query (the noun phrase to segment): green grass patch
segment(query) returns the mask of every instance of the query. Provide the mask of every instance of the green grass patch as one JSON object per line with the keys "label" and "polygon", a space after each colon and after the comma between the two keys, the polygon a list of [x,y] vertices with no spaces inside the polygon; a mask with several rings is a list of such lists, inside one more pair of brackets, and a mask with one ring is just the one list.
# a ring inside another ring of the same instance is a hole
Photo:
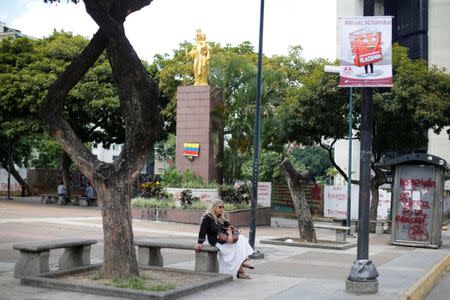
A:
{"label": "green grass patch", "polygon": [[150,289],[151,291],[158,292],[162,292],[174,289],[176,288],[176,285],[172,283],[168,283],[166,284],[159,284],[153,285]]}
{"label": "green grass patch", "polygon": [[111,284],[112,286],[120,288],[125,288],[130,289],[150,291],[158,292],[162,292],[174,289],[176,288],[176,285],[172,283],[162,283],[151,285],[150,286],[148,281],[147,283],[145,278],[137,276],[133,276],[125,279],[120,278],[116,278],[112,279]]}

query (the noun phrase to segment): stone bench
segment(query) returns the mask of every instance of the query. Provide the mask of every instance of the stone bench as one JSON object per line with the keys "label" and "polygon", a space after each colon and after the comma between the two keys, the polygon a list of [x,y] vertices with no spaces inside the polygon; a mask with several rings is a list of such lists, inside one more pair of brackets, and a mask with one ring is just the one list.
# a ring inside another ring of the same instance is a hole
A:
{"label": "stone bench", "polygon": [[384,234],[384,229],[385,225],[388,226],[389,222],[388,220],[379,220],[375,221],[368,221],[373,224],[374,223],[376,224],[375,231],[375,232],[377,235],[381,235]]}
{"label": "stone bench", "polygon": [[[161,252],[161,248],[179,249],[195,251],[195,243],[190,241],[163,240],[161,239],[135,238],[135,245],[138,246],[138,262],[140,265],[151,266],[163,266],[163,258]],[[219,266],[217,256],[219,250],[216,247],[205,244],[203,244],[201,251],[195,253],[195,271],[202,272],[212,272],[219,273]]]}
{"label": "stone bench", "polygon": [[[370,220],[369,223],[376,224],[375,231],[376,235],[380,235],[384,234],[384,227],[386,226],[389,228],[390,221],[388,220],[378,220],[376,221]],[[357,232],[358,230],[358,220],[353,220],[352,223],[352,230],[353,232]]]}
{"label": "stone bench", "polygon": [[37,241],[15,244],[12,248],[20,251],[20,256],[19,261],[15,264],[14,273],[14,277],[22,277],[35,274],[39,274],[49,272],[49,260],[50,250],[64,248],[65,250],[59,259],[58,263],[58,267],[60,270],[82,266],[89,265],[90,263],[90,253],[91,245],[97,243],[97,241],[92,239],[63,239],[59,240]]}
{"label": "stone bench", "polygon": [[325,224],[314,224],[314,228],[317,229],[328,229],[335,230],[336,234],[336,241],[343,242],[347,241],[346,240],[347,231],[351,228],[350,227],[338,225],[334,225],[330,224],[331,225]]}
{"label": "stone bench", "polygon": [[[84,206],[82,207],[88,206],[87,197],[83,196],[79,197],[78,198],[78,202],[79,206]],[[91,198],[91,206],[97,206],[97,199],[98,198],[95,197]]]}
{"label": "stone bench", "polygon": [[50,203],[57,202],[59,197],[57,194],[42,194],[41,197],[41,203],[45,203],[46,204]]}
{"label": "stone bench", "polygon": [[57,194],[42,194],[41,197],[41,203],[46,203],[44,204],[53,203],[55,202],[59,205],[64,205],[68,203],[78,204],[78,201],[81,196],[79,195],[64,196],[60,196]]}

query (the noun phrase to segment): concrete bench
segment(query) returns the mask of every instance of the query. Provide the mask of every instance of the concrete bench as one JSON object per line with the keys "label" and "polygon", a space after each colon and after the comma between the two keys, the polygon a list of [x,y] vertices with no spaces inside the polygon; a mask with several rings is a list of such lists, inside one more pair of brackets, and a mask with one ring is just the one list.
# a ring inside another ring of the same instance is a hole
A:
{"label": "concrete bench", "polygon": [[336,241],[343,242],[347,241],[346,240],[347,231],[351,228],[346,226],[335,225],[329,224],[331,225],[325,224],[314,224],[314,228],[321,229],[328,229],[335,230],[336,234]]}
{"label": "concrete bench", "polygon": [[[79,197],[78,198],[78,202],[79,206],[88,206],[87,197],[83,196]],[[96,206],[97,204],[97,199],[98,198],[95,197],[91,198],[91,204],[92,206]]]}
{"label": "concrete bench", "polygon": [[[371,220],[369,222],[373,224],[373,223],[376,224],[375,231],[376,235],[380,235],[384,234],[384,230],[385,226],[387,226],[389,230],[389,226],[390,222],[389,220],[379,220],[375,221]],[[353,220],[352,223],[352,230],[353,232],[357,232],[358,230],[358,220]]]}
{"label": "concrete bench", "polygon": [[90,265],[90,253],[91,245],[97,243],[97,241],[92,239],[62,239],[60,240],[36,241],[23,243],[14,245],[13,249],[21,251],[19,261],[15,264],[14,275],[16,277],[22,277],[30,275],[49,272],[49,260],[50,250],[64,248],[65,250],[59,259],[58,268],[61,270],[81,266]]}
{"label": "concrete bench", "polygon": [[41,197],[41,203],[45,203],[46,204],[50,203],[57,202],[59,197],[57,194],[42,194]]}
{"label": "concrete bench", "polygon": [[[155,239],[154,240],[146,238],[135,238],[135,245],[138,246],[138,264],[143,265],[158,266],[163,267],[163,258],[161,252],[161,248],[189,250],[194,251],[195,249],[195,243],[188,241],[179,241]],[[205,244],[204,243],[201,252],[195,252],[195,271],[202,272],[212,272],[219,273],[219,266],[217,256],[219,250],[216,247]]]}
{"label": "concrete bench", "polygon": [[389,222],[388,220],[379,220],[375,221],[368,221],[373,224],[374,223],[376,224],[375,231],[375,232],[377,235],[381,235],[384,234],[384,229],[385,225],[388,226]]}
{"label": "concrete bench", "polygon": [[78,204],[79,198],[82,196],[78,195],[64,196],[60,196],[57,194],[42,194],[41,197],[41,202],[46,204],[51,203],[56,203],[59,205],[64,205],[70,203],[74,204]]}

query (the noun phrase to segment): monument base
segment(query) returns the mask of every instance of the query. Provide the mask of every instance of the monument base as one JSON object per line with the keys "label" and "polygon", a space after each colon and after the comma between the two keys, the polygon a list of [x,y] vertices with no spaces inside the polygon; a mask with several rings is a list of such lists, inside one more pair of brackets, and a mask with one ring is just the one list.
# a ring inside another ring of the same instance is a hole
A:
{"label": "monument base", "polygon": [[[209,85],[201,85],[197,86],[182,86],[177,88],[177,113],[176,144],[176,155],[175,164],[177,169],[182,173],[188,170],[201,177],[207,182],[214,181],[221,182],[222,173],[218,166],[218,162],[223,154],[223,121],[220,117],[220,113],[223,108],[223,101],[220,95],[214,92]],[[193,145],[197,146],[195,156],[189,156],[189,146]]]}

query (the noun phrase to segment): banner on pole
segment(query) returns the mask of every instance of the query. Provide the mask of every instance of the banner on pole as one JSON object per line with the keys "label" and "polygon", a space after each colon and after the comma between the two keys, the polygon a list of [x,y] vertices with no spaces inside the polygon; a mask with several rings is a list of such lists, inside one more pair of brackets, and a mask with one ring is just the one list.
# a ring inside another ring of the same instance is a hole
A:
{"label": "banner on pole", "polygon": [[344,87],[388,87],[392,86],[392,16],[376,16],[374,17],[352,17],[340,18],[340,81],[339,86]]}

